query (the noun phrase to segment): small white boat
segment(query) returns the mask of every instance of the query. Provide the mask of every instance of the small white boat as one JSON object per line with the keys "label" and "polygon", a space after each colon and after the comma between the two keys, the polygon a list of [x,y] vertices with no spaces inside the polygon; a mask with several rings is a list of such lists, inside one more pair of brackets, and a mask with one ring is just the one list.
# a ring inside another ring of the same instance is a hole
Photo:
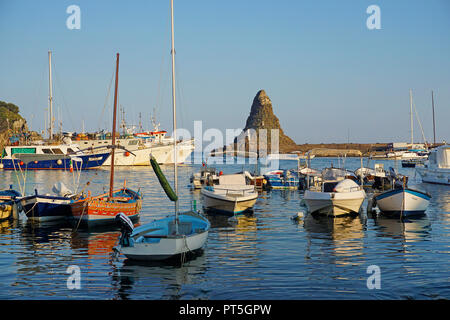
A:
{"label": "small white boat", "polygon": [[219,177],[219,184],[212,186],[207,186],[202,188],[201,192],[203,199],[203,206],[206,211],[210,211],[232,215],[242,213],[252,208],[256,202],[258,195],[254,185],[247,185],[246,183],[245,174],[230,174],[228,175],[223,175]]}
{"label": "small white boat", "polygon": [[122,233],[119,242],[119,246],[115,249],[131,260],[150,261],[166,260],[188,253],[195,253],[200,251],[207,239],[210,223],[206,218],[194,212],[187,212],[179,214],[177,218],[173,216],[162,219],[156,220],[152,222],[138,227],[134,229],[133,224],[128,217],[122,214],[117,215],[116,220],[121,223],[122,229]]}
{"label": "small white boat", "polygon": [[362,187],[357,184],[354,180],[346,178],[347,171],[335,168],[327,168],[322,171],[322,179],[319,184],[311,186],[304,194],[304,201],[310,213],[314,213],[323,214],[329,216],[337,216],[358,213],[366,195]]}
{"label": "small white boat", "polygon": [[443,145],[431,151],[428,161],[425,163],[424,167],[417,167],[416,170],[420,175],[423,182],[428,183],[441,184],[450,185],[450,145]]}
{"label": "small white boat", "polygon": [[374,197],[375,200],[378,207],[383,214],[395,216],[402,216],[404,217],[416,215],[423,215],[428,206],[431,196],[425,192],[408,188],[399,188],[384,192]]}

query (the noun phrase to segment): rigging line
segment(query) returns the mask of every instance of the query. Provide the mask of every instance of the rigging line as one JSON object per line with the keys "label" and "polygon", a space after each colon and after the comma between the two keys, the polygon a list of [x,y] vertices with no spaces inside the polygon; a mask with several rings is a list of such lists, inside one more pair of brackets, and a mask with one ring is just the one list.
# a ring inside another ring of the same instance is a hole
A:
{"label": "rigging line", "polygon": [[105,99],[104,105],[99,119],[98,126],[100,132],[101,129],[101,121],[103,118],[104,112],[109,101],[111,89],[112,84],[114,77],[114,69],[112,73],[112,74],[108,88],[107,95]]}
{"label": "rigging line", "polygon": [[421,131],[423,139],[425,144],[427,144],[427,141],[425,137],[422,125],[419,117],[417,111],[414,101],[413,103],[414,109],[417,121],[418,121]]}
{"label": "rigging line", "polygon": [[[58,103],[61,105],[62,104],[64,109],[68,112],[70,122],[74,131],[75,127],[72,118],[73,120],[73,118],[70,112],[70,108],[68,108],[67,101],[66,103],[65,97],[61,83],[60,79],[59,78],[58,73],[56,69],[54,59],[52,59],[52,69],[56,79],[56,85],[58,86],[59,90],[56,91],[59,92],[60,92],[62,103]],[[57,99],[55,100],[59,102],[59,100]]]}

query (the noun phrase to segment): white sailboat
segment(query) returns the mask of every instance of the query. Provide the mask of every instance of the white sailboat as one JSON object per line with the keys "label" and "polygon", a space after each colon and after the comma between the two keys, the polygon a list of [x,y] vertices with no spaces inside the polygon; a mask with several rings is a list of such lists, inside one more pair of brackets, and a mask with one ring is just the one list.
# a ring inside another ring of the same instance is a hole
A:
{"label": "white sailboat", "polygon": [[[175,215],[154,221],[134,229],[133,225],[129,219],[122,214],[118,214],[116,218],[122,227],[122,233],[119,239],[119,246],[115,248],[129,259],[146,261],[151,260],[164,260],[200,250],[206,242],[210,226],[209,222],[205,217],[198,213],[193,211],[180,214],[178,211],[178,197],[176,193],[178,189],[177,164],[176,158],[177,154],[177,143],[175,139],[174,144],[174,182],[175,192],[171,188],[161,171],[155,158],[150,159],[151,164],[160,182],[170,199],[175,202]],[[172,50],[172,90],[173,112],[173,123],[174,135],[176,132],[176,107],[175,84],[175,65],[174,34],[173,11],[173,0],[171,0]]]}

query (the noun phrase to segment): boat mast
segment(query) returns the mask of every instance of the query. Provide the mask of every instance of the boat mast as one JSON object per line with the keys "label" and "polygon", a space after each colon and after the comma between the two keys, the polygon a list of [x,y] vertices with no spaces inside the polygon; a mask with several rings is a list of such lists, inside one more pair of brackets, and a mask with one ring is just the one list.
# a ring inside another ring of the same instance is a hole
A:
{"label": "boat mast", "polygon": [[434,103],[434,94],[432,90],[432,105],[433,121],[433,132],[434,140],[433,145],[436,145],[436,141],[435,126],[435,120]]}
{"label": "boat mast", "polygon": [[410,88],[410,118],[411,134],[411,148],[413,148],[413,119],[412,102],[412,91]]}
{"label": "boat mast", "polygon": [[118,89],[118,81],[119,59],[119,53],[117,53],[116,68],[115,90],[114,101],[113,117],[112,136],[112,141],[111,162],[110,183],[109,195],[109,199],[111,199],[112,198],[114,182],[114,166],[115,150],[116,122],[117,97]]}
{"label": "boat mast", "polygon": [[50,51],[48,51],[49,69],[49,139],[51,140],[53,137],[53,124],[52,105],[52,99],[53,101],[52,92],[52,75],[51,62],[51,58],[52,52]]}
{"label": "boat mast", "polygon": [[[174,36],[174,17],[173,4],[173,0],[171,0],[171,44],[172,66],[172,90],[173,112],[173,127],[174,149],[174,157],[173,155],[174,163],[174,181],[175,193],[178,194],[178,190],[177,167],[177,152],[176,129],[176,111],[175,76],[175,59]],[[178,199],[175,203],[175,214],[176,218],[175,221],[178,221]]]}

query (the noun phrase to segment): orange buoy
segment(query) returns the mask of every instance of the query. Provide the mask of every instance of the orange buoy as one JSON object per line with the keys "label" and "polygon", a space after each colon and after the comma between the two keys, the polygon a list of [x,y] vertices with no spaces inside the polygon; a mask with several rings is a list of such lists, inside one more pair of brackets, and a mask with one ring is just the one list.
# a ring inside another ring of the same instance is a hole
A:
{"label": "orange buoy", "polygon": [[20,165],[23,166],[24,164],[23,160],[22,162],[21,160]]}
{"label": "orange buoy", "polygon": [[223,171],[220,171],[219,174],[219,176],[223,175]]}
{"label": "orange buoy", "polygon": [[127,157],[131,154],[129,152],[125,152],[125,156]]}

